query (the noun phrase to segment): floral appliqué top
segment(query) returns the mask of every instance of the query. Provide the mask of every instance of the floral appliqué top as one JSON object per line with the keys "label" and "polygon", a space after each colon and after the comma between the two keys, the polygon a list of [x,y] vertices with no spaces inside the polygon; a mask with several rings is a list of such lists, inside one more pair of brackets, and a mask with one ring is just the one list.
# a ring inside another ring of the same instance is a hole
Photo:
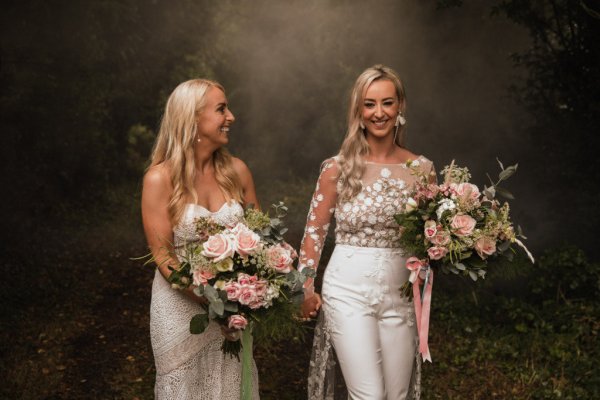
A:
{"label": "floral appliqu\u00e9 top", "polygon": [[[339,182],[332,186],[327,180],[337,180],[337,164],[336,157],[324,160],[311,203],[299,257],[299,269],[306,267],[317,269],[323,247],[333,214],[336,222],[335,243],[363,247],[388,248],[398,247],[400,234],[399,228],[393,217],[402,210],[404,195],[409,193],[416,179],[406,164],[385,164],[366,162],[365,170],[361,179],[362,189],[353,199],[338,202]],[[432,182],[436,179],[432,161],[420,156],[411,163],[431,175]]]}

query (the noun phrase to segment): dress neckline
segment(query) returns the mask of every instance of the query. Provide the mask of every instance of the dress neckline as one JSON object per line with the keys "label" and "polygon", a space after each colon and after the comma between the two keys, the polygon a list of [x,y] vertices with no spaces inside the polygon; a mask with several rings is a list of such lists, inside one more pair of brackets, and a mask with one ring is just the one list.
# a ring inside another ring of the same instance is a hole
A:
{"label": "dress neckline", "polygon": [[222,211],[225,206],[229,204],[228,202],[224,202],[220,207],[220,208],[215,211],[212,211],[210,210],[206,207],[199,204],[191,203],[187,203],[187,205],[204,210],[209,213],[212,214],[217,214]]}
{"label": "dress neckline", "polygon": [[[409,160],[404,161],[406,162],[396,163],[383,163],[371,161],[365,161],[366,164],[376,165],[387,166],[406,166],[406,164]],[[424,155],[420,155],[413,160],[413,162],[419,160],[424,161],[425,159]]]}

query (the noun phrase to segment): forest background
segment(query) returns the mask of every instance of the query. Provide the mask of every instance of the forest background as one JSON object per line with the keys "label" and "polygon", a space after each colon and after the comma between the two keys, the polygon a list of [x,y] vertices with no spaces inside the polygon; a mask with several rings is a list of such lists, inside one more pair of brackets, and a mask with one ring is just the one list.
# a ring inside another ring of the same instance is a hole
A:
{"label": "forest background", "polygon": [[[494,269],[482,285],[451,277],[436,279],[431,326],[431,347],[435,363],[423,367],[423,399],[600,399],[598,336],[600,325],[600,267],[598,253],[600,143],[600,2],[596,0],[410,1],[292,0],[288,1],[176,0],[15,1],[4,1],[0,22],[1,186],[6,189],[0,210],[3,223],[0,295],[0,368],[5,382],[0,389],[0,399],[151,399],[154,371],[148,328],[152,268],[130,258],[146,254],[139,209],[141,182],[167,96],[179,82],[196,77],[212,78],[224,84],[235,119],[229,149],[252,169],[263,208],[282,199],[290,207],[288,240],[298,248],[320,162],[337,152],[343,138],[349,91],[360,71],[379,62],[398,70],[407,88],[408,148],[433,160],[439,170],[452,160],[471,169],[474,182],[483,185],[498,172],[496,157],[506,165],[519,162],[518,172],[506,185],[513,194],[512,216],[523,228],[538,262],[531,266],[524,259]],[[308,327],[306,335],[256,351],[263,399],[304,399],[312,333]],[[330,239],[321,264],[332,249]]]}

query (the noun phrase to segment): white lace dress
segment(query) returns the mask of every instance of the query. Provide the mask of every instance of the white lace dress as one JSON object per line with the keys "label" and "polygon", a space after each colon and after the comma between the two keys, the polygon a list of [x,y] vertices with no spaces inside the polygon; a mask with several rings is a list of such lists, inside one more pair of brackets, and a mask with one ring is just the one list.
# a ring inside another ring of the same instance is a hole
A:
{"label": "white lace dress", "polygon": [[[189,323],[193,316],[204,311],[202,307],[188,298],[180,291],[172,288],[157,269],[153,282],[150,316],[150,333],[156,368],[155,398],[159,400],[232,400],[240,398],[241,373],[241,364],[237,359],[222,355],[221,347],[224,338],[218,325],[212,321],[203,334],[190,334]],[[184,243],[197,239],[193,224],[194,220],[199,217],[211,217],[221,224],[234,225],[243,215],[243,209],[239,203],[224,204],[219,211],[211,212],[203,207],[192,204],[187,204],[180,223],[174,230],[174,244],[176,248]],[[255,365],[253,363],[253,397],[258,400],[258,377]]]}
{"label": "white lace dress", "polygon": [[[361,180],[362,191],[350,201],[338,201],[339,181],[334,186],[324,181],[335,179],[337,167],[337,160],[333,157],[322,164],[321,173],[312,200],[300,253],[299,268],[317,268],[331,219],[335,215],[335,239],[336,245],[323,281],[323,307],[316,327],[308,383],[309,399],[334,399],[335,362],[333,355],[333,343],[345,341],[355,325],[345,323],[363,312],[363,322],[371,316],[376,319],[382,305],[389,304],[395,315],[395,324],[405,332],[402,340],[395,340],[392,349],[380,348],[376,351],[386,356],[400,354],[409,370],[404,372],[411,382],[404,382],[401,395],[386,394],[388,398],[420,399],[420,373],[421,361],[417,351],[417,340],[412,303],[400,297],[398,286],[409,278],[403,264],[406,257],[399,248],[399,229],[392,216],[400,212],[402,205],[401,195],[410,190],[415,178],[404,164],[389,164],[367,163]],[[349,374],[346,380],[364,374],[363,362],[356,366],[356,359],[346,363],[344,375]],[[435,173],[431,161],[421,156],[415,162],[435,180]],[[360,388],[353,394],[357,398],[374,398],[372,394],[360,394]],[[357,343],[349,353],[354,353],[362,347]],[[390,373],[380,378],[387,383]],[[385,397],[385,386],[381,395]],[[361,303],[365,306],[352,306]]]}

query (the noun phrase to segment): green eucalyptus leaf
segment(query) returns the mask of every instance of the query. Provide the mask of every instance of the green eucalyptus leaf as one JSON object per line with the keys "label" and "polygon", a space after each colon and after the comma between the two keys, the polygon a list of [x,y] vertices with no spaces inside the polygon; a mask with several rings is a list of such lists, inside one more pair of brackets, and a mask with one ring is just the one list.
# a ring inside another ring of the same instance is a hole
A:
{"label": "green eucalyptus leaf", "polygon": [[501,170],[504,170],[504,167],[501,161],[497,158],[496,159],[497,161],[500,166]]}
{"label": "green eucalyptus leaf", "polygon": [[507,179],[511,177],[517,170],[517,168],[518,164],[515,164],[515,165],[507,167],[507,168],[500,172],[499,176],[499,180],[502,181]]}
{"label": "green eucalyptus leaf", "polygon": [[208,314],[198,314],[193,317],[192,318],[190,322],[190,332],[193,334],[199,334],[203,332],[207,327],[209,323],[209,318]]}
{"label": "green eucalyptus leaf", "polygon": [[484,195],[489,199],[491,199],[495,198],[496,191],[494,186],[489,186],[491,187],[486,187],[483,191]]}
{"label": "green eucalyptus leaf", "polygon": [[218,293],[216,289],[210,285],[205,285],[204,288],[204,295],[208,300],[212,302],[213,301],[219,300],[219,298]]}
{"label": "green eucalyptus leaf", "polygon": [[515,199],[511,192],[503,188],[497,187],[496,185],[495,189],[498,195],[510,200],[514,200]]}
{"label": "green eucalyptus leaf", "polygon": [[235,313],[239,311],[238,303],[229,301],[225,301],[227,302],[224,302],[224,310],[230,312]]}
{"label": "green eucalyptus leaf", "polygon": [[468,260],[469,261],[468,263],[477,269],[485,268],[486,267],[486,263],[477,256],[475,258],[475,256]]}
{"label": "green eucalyptus leaf", "polygon": [[462,263],[455,263],[454,265],[457,269],[462,271],[466,270],[466,266]]}
{"label": "green eucalyptus leaf", "polygon": [[218,300],[211,301],[209,307],[209,311],[211,310],[216,314],[219,316],[223,316],[224,311],[225,309],[223,301],[220,299],[216,299]]}
{"label": "green eucalyptus leaf", "polygon": [[498,250],[501,252],[503,252],[507,250],[510,246],[511,244],[508,240],[503,242],[498,246]]}
{"label": "green eucalyptus leaf", "polygon": [[470,277],[473,281],[477,281],[477,274],[473,271],[468,271],[468,273]]}

